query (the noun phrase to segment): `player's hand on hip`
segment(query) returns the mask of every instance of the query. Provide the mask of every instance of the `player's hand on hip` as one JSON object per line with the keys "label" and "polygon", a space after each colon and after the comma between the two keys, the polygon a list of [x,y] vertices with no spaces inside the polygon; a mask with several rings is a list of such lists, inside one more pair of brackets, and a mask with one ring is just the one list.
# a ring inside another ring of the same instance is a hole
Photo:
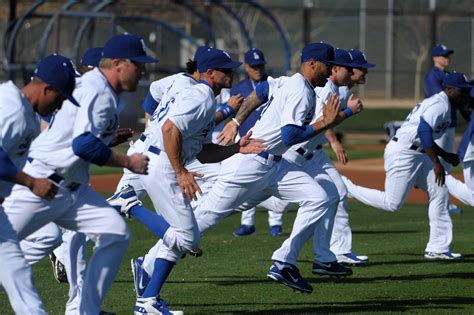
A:
{"label": "player's hand on hip", "polygon": [[130,139],[133,135],[133,130],[130,128],[119,128],[115,134],[109,146],[112,147],[113,147],[120,144],[125,142]]}
{"label": "player's hand on hip", "polygon": [[323,119],[324,123],[328,126],[333,124],[336,120],[340,111],[341,107],[341,102],[339,98],[336,94],[331,94],[324,105],[323,110]]}
{"label": "player's hand on hip", "polygon": [[262,139],[251,139],[252,131],[249,131],[249,133],[241,138],[239,142],[239,153],[246,154],[256,154],[260,153],[266,148],[266,144],[264,144],[264,140]]}
{"label": "player's hand on hip", "polygon": [[334,141],[330,143],[332,149],[336,155],[339,162],[343,164],[343,165],[347,164],[348,160],[348,158],[347,154],[342,145],[339,141]]}
{"label": "player's hand on hip", "polygon": [[354,114],[360,113],[363,109],[363,105],[361,100],[358,98],[354,97],[354,94],[351,94],[347,103],[348,108],[350,108]]}
{"label": "player's hand on hip", "polygon": [[223,145],[227,145],[234,141],[236,136],[237,136],[239,126],[234,122],[233,121],[229,121],[224,127],[222,131],[218,136],[217,139],[217,143]]}
{"label": "player's hand on hip", "polygon": [[445,157],[444,158],[448,163],[454,166],[456,166],[460,163],[459,156],[457,154],[451,153],[447,153]]}
{"label": "player's hand on hip", "polygon": [[190,200],[198,200],[197,195],[198,193],[202,196],[202,192],[195,179],[195,177],[202,177],[203,175],[199,173],[193,172],[188,172],[187,170],[183,170],[183,171],[176,174],[177,180],[181,190],[184,196]]}
{"label": "player's hand on hip", "polygon": [[128,169],[133,172],[139,174],[148,174],[148,164],[149,160],[148,156],[141,154],[133,154],[128,157],[128,164],[127,169]]}
{"label": "player's hand on hip", "polygon": [[30,189],[34,194],[44,199],[49,201],[53,199],[57,193],[58,189],[57,185],[46,178],[34,178],[31,184]]}
{"label": "player's hand on hip", "polygon": [[236,111],[238,111],[244,99],[240,94],[235,95],[231,96],[227,102],[227,104],[231,107]]}
{"label": "player's hand on hip", "polygon": [[435,179],[436,183],[440,186],[444,185],[445,181],[445,171],[441,163],[439,162],[435,163],[433,163],[433,168],[435,175]]}

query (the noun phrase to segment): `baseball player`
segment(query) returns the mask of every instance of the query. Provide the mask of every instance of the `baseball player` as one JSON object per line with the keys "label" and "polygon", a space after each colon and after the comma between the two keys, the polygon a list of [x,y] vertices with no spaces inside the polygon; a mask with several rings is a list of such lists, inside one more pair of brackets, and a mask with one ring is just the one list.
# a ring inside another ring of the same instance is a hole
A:
{"label": "baseball player", "polygon": [[51,202],[59,189],[45,176],[32,176],[21,170],[26,162],[28,150],[33,139],[40,133],[40,123],[37,114],[45,116],[49,115],[61,107],[62,103],[66,98],[70,100],[72,104],[77,105],[77,101],[71,96],[75,86],[74,75],[74,69],[70,60],[60,55],[51,55],[40,61],[30,82],[20,90],[13,82],[9,81],[0,85],[0,227],[0,283],[6,291],[12,307],[16,314],[47,314],[33,283],[31,269],[27,263],[20,248],[15,230],[6,215],[2,203],[10,193],[14,184],[21,185],[33,195],[46,202]]}
{"label": "baseball player", "polygon": [[[291,235],[273,255],[273,263],[267,277],[303,292],[312,292],[312,288],[301,276],[296,266],[296,259],[301,248],[312,235],[322,216],[331,208],[335,210],[338,201],[337,190],[328,178],[319,184],[307,173],[298,166],[280,157],[291,145],[308,140],[332,125],[339,113],[339,104],[334,97],[330,99],[321,119],[313,120],[315,109],[315,99],[314,86],[324,86],[329,68],[329,63],[334,60],[334,50],[330,45],[319,43],[306,45],[302,53],[302,65],[300,71],[275,89],[262,110],[261,116],[252,130],[259,137],[265,139],[268,146],[265,151],[258,155],[235,155],[223,163],[220,176],[209,193],[198,207],[195,213],[200,232],[204,232],[219,222],[241,204],[252,199],[266,200],[270,195],[275,195],[287,201],[300,203],[300,207]],[[249,108],[246,103],[259,103],[258,98],[265,99],[265,91],[260,89],[265,84],[259,84],[256,90],[247,98],[233,123],[239,125],[243,114],[248,114]],[[320,251],[321,256],[332,254]]]}
{"label": "baseball player", "polygon": [[[67,282],[67,276],[65,267],[63,263],[66,259],[67,253],[65,245],[61,243],[64,238],[72,237],[75,232],[64,230],[61,237],[61,232],[58,226],[52,222],[43,227],[28,236],[20,242],[21,248],[29,264],[33,264],[44,258],[45,253],[52,252],[49,255],[53,268],[53,274],[56,280],[60,283]],[[86,51],[81,59],[77,70],[81,75],[91,70],[98,65],[101,57],[102,48],[91,48]],[[41,131],[45,130],[54,115],[41,116]],[[62,245],[58,247],[60,243]]]}
{"label": "baseball player", "polygon": [[77,109],[66,102],[61,110],[56,113],[47,130],[40,135],[33,143],[29,154],[29,161],[24,168],[25,172],[34,176],[47,176],[59,186],[59,192],[55,199],[50,202],[44,202],[19,186],[15,186],[10,197],[5,200],[5,210],[20,240],[47,223],[53,221],[64,228],[83,233],[95,242],[95,248],[85,275],[83,287],[78,299],[77,309],[68,308],[66,313],[98,314],[103,300],[114,278],[129,242],[130,236],[129,230],[123,220],[101,195],[94,191],[88,184],[89,177],[88,170],[90,163],[120,167],[126,167],[138,173],[146,173],[148,160],[144,155],[128,156],[111,150],[108,146],[118,128],[118,114],[120,110],[120,93],[124,91],[134,91],[144,70],[144,63],[157,61],[145,55],[143,40],[133,35],[118,35],[110,38],[104,46],[100,67],[87,73],[81,78],[80,84],[74,91],[74,96],[82,106]]}
{"label": "baseball player", "polygon": [[428,212],[429,210],[430,234],[424,256],[428,259],[459,259],[461,255],[450,251],[450,246],[452,239],[452,223],[447,208],[448,197],[445,182],[445,171],[438,156],[456,166],[459,162],[458,155],[447,152],[438,146],[435,141],[441,137],[451,123],[452,111],[464,104],[470,85],[465,76],[459,73],[448,73],[443,80],[443,91],[424,100],[416,106],[407,117],[404,123],[386,147],[384,155],[386,176],[384,192],[355,185],[349,179],[342,177],[351,196],[368,205],[390,212],[398,211],[403,204],[409,192],[414,185],[428,192],[429,199]]}
{"label": "baseball player", "polygon": [[[234,87],[232,89],[230,93],[232,95],[239,94],[246,98],[255,88],[256,84],[262,81],[266,81],[268,77],[265,71],[266,60],[262,51],[256,48],[252,48],[245,53],[245,62],[244,69],[247,74],[248,78],[241,81]],[[254,223],[255,208],[242,212],[241,225],[233,233],[234,236],[240,236],[253,235],[256,231]],[[270,236],[280,236],[282,233],[282,213],[271,211],[267,212],[269,216],[268,220],[270,228]],[[243,122],[239,129],[239,136],[245,136],[253,126],[260,116],[260,110],[257,109]],[[281,206],[286,207],[285,211],[291,208],[291,204],[282,201],[273,197],[269,200],[263,202],[266,204],[260,205],[270,208],[274,206]]]}
{"label": "baseball player", "polygon": [[[454,50],[448,49],[444,44],[439,44],[432,48],[432,54],[433,66],[426,75],[424,79],[424,95],[426,99],[442,91],[443,89],[443,79],[446,74],[449,73],[446,69],[449,65],[451,55],[454,53]],[[456,111],[452,111],[451,124],[450,126],[440,139],[437,140],[437,144],[448,152],[454,152],[455,132],[455,128],[457,125],[457,118]],[[463,211],[455,205],[448,202],[448,209],[450,213],[460,213]],[[450,172],[450,165],[442,159],[441,160],[446,171]]]}
{"label": "baseball player", "polygon": [[[338,262],[353,265],[362,265],[368,263],[368,257],[359,255],[352,252],[352,234],[349,220],[347,196],[347,190],[342,181],[341,177],[334,164],[327,156],[323,150],[319,150],[321,157],[323,168],[329,175],[337,187],[340,196],[340,200],[336,214],[331,240],[331,251],[336,254]],[[333,69],[333,73],[325,87],[318,93],[318,100],[323,100],[327,97],[328,93],[333,93],[334,87],[339,85],[338,93],[341,99],[342,104],[342,108],[346,108],[351,95],[352,95],[351,89],[357,84],[365,84],[365,77],[368,72],[368,69],[376,66],[368,62],[364,54],[360,51],[352,49],[349,52],[352,58],[352,72],[348,84],[340,85],[344,83],[340,73],[335,72],[335,70],[342,70],[337,68]],[[346,164],[348,161],[346,153],[341,143],[340,143],[332,130],[328,130],[325,137],[330,140],[331,147],[335,152],[339,162]]]}
{"label": "baseball player", "polygon": [[[167,306],[160,296],[160,290],[173,267],[183,254],[197,247],[199,240],[199,234],[190,201],[196,198],[196,194],[201,192],[194,178],[200,174],[186,170],[186,161],[192,161],[196,156],[202,163],[215,163],[238,152],[257,153],[265,147],[257,141],[250,141],[248,136],[241,139],[240,143],[227,147],[219,146],[211,143],[211,135],[215,122],[216,102],[215,97],[223,87],[230,88],[232,81],[232,69],[238,67],[242,63],[233,61],[227,52],[209,47],[198,61],[200,76],[199,83],[186,89],[172,97],[166,102],[161,101],[150,120],[150,124],[155,121],[160,124],[160,128],[155,128],[153,133],[148,133],[145,143],[150,154],[150,174],[140,178],[154,204],[155,208],[168,223],[158,227],[162,233],[157,233],[163,241],[156,260],[153,274],[141,298],[138,298],[135,307],[135,314],[160,313],[170,312]],[[174,310],[173,314],[182,314]],[[162,179],[157,183],[156,178]]]}
{"label": "baseball player", "polygon": [[[468,205],[473,206],[474,204],[474,178],[473,173],[474,151],[474,140],[473,136],[474,132],[474,112],[471,112],[471,116],[468,127],[464,133],[458,148],[458,154],[462,163],[464,179],[465,183],[457,179],[450,174],[446,176],[446,185],[448,188],[450,194]],[[471,88],[470,95],[470,107],[472,108],[474,101],[474,88]]]}

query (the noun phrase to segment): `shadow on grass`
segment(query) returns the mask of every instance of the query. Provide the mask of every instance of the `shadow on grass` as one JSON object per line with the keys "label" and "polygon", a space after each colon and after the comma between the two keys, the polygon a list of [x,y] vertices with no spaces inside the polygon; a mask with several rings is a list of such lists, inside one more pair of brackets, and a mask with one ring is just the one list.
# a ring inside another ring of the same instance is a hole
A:
{"label": "shadow on grass", "polygon": [[[218,303],[219,306],[233,305],[236,310],[220,311],[213,311],[213,313],[228,314],[244,314],[253,315],[276,314],[309,314],[324,313],[375,312],[384,312],[423,311],[423,309],[431,309],[435,308],[441,311],[450,312],[457,310],[462,310],[465,308],[453,305],[461,305],[471,306],[474,302],[474,298],[460,297],[444,297],[421,299],[408,299],[402,300],[388,299],[386,297],[370,300],[351,302],[345,302],[332,305],[324,305],[323,302],[306,303],[241,303]],[[244,309],[250,305],[264,307],[269,304],[273,307],[256,311],[245,311],[238,307],[240,304]],[[184,307],[215,307],[215,304],[185,304]],[[194,314],[205,314],[205,310],[199,310]]]}

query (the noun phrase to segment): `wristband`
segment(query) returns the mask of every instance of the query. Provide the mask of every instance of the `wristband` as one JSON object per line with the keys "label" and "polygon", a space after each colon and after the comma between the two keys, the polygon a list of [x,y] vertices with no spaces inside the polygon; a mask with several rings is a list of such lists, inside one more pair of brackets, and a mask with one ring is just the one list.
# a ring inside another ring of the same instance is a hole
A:
{"label": "wristband", "polygon": [[236,111],[230,106],[228,104],[224,103],[220,106],[220,107],[218,111],[219,112],[223,115],[223,120],[227,119],[229,117],[234,115]]}
{"label": "wristband", "polygon": [[346,118],[351,117],[349,116],[353,115],[353,113],[352,109],[348,108],[347,108],[343,110],[344,113]]}
{"label": "wristband", "polygon": [[236,118],[232,118],[232,120],[239,128],[241,125]]}

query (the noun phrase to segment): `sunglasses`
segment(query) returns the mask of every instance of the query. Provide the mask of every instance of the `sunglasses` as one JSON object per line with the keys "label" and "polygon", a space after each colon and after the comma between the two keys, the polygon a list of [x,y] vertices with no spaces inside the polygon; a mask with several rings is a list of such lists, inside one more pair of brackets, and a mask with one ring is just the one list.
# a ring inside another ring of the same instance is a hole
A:
{"label": "sunglasses", "polygon": [[212,69],[214,70],[222,72],[225,74],[229,74],[233,73],[233,69],[231,68],[218,68],[216,69]]}

